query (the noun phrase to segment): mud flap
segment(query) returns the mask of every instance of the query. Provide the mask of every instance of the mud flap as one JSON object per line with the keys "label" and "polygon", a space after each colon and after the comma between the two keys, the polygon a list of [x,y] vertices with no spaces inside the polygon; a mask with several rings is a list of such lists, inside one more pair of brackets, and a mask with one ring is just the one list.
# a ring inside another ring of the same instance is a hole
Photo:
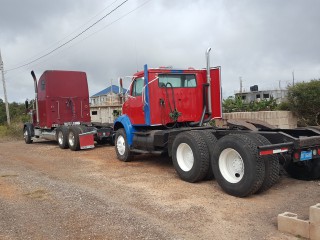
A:
{"label": "mud flap", "polygon": [[92,132],[88,132],[80,134],[79,135],[80,145],[80,149],[89,149],[94,148],[94,136],[95,132],[93,130]]}

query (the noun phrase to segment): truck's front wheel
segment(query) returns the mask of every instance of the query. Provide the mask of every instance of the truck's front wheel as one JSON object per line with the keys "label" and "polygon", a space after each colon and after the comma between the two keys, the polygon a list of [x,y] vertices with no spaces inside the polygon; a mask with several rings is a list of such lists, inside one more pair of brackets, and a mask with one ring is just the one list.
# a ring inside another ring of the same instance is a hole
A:
{"label": "truck's front wheel", "polygon": [[30,128],[27,126],[24,128],[24,139],[26,144],[28,144],[32,143],[31,132]]}
{"label": "truck's front wheel", "polygon": [[117,156],[118,159],[125,162],[131,161],[132,157],[132,152],[131,154],[130,149],[127,141],[127,137],[124,129],[122,128],[118,130],[117,130],[115,138],[115,148]]}
{"label": "truck's front wheel", "polygon": [[204,139],[198,131],[191,131],[178,134],[174,140],[172,147],[172,158],[174,167],[180,178],[188,182],[196,182],[202,180],[206,175],[208,171],[209,167],[209,153],[208,148]]}

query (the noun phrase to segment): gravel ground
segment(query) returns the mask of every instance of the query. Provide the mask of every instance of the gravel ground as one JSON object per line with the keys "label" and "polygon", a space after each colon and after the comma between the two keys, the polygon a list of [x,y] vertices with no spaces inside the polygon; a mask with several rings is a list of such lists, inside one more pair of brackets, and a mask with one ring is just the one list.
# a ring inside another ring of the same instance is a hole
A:
{"label": "gravel ground", "polygon": [[133,162],[125,163],[117,161],[113,146],[98,146],[94,149],[76,152],[59,149],[55,142],[40,141],[27,145],[22,141],[1,141],[0,146],[0,239],[169,239],[294,239],[302,239],[297,236],[277,232],[277,214],[287,211],[297,213],[301,219],[308,219],[309,206],[320,202],[320,181],[300,181],[281,176],[280,182],[267,192],[246,198],[238,198],[225,194],[215,181],[206,181],[195,184],[184,182],[179,179],[173,168],[171,160],[152,155],[137,155]]}

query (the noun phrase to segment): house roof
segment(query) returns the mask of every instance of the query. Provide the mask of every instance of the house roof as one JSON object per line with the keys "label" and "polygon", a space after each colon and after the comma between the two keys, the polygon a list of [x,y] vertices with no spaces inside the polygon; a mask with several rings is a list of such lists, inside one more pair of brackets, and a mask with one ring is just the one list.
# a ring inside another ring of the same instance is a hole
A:
{"label": "house roof", "polygon": [[[106,95],[111,92],[115,93],[119,93],[119,86],[113,85],[112,85],[108,87],[93,95],[90,97],[97,97],[102,95]],[[127,90],[123,88],[123,93],[126,93]]]}

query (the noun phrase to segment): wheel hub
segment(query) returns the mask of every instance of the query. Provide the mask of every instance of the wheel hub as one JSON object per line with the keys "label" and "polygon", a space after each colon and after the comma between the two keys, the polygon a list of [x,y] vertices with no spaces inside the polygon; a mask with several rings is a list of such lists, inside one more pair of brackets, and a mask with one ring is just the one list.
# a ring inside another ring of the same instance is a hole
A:
{"label": "wheel hub", "polygon": [[117,149],[120,155],[123,155],[125,152],[125,141],[123,137],[124,136],[119,136],[117,139],[117,144],[116,142]]}
{"label": "wheel hub", "polygon": [[75,137],[73,133],[71,131],[69,134],[69,145],[72,146],[74,145],[75,141]]}
{"label": "wheel hub", "polygon": [[60,131],[58,134],[58,141],[60,145],[63,144],[63,133]]}
{"label": "wheel hub", "polygon": [[184,171],[189,171],[192,169],[194,162],[194,157],[193,152],[189,145],[185,143],[182,143],[178,146],[177,151],[177,161],[180,168]]}
{"label": "wheel hub", "polygon": [[225,179],[226,180],[231,183],[238,183],[243,178],[244,174],[244,163],[242,158],[240,154],[235,150],[231,148],[227,148],[222,151],[219,157],[219,168],[222,175]]}
{"label": "wheel hub", "polygon": [[27,139],[28,135],[28,131],[26,130],[25,129],[24,135],[24,139]]}

